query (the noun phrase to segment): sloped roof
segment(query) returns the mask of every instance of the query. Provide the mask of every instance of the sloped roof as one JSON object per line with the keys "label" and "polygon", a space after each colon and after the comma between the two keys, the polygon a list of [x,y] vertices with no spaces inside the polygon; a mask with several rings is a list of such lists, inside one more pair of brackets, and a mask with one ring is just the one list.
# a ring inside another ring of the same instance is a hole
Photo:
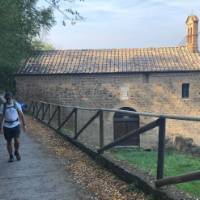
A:
{"label": "sloped roof", "polygon": [[82,50],[57,50],[36,52],[33,56],[29,58],[25,65],[21,67],[17,74],[19,75],[54,74],[65,74],[94,73],[103,73],[146,72],[157,72],[180,71],[195,71],[200,70],[200,53],[193,53],[186,47],[166,47],[164,48],[144,48],[122,49]]}
{"label": "sloped roof", "polygon": [[199,18],[195,15],[190,15],[192,16],[188,16],[186,20],[186,22],[187,24],[189,20],[196,22],[200,21],[199,20]]}

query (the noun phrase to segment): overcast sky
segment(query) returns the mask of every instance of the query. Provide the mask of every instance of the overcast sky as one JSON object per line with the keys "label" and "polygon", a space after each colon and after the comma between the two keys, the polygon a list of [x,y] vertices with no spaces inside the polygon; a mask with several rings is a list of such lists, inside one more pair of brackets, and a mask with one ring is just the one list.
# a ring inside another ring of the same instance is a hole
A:
{"label": "overcast sky", "polygon": [[177,46],[184,39],[186,32],[185,22],[188,15],[194,14],[200,17],[200,0],[86,0],[83,2],[70,3],[70,5],[78,10],[85,19],[84,21],[73,25],[68,24],[64,27],[62,24],[62,15],[56,12],[55,15],[57,23],[48,34],[43,31],[42,39],[53,44],[56,49],[84,49],[93,48],[97,49],[108,48],[133,48],[169,46]]}

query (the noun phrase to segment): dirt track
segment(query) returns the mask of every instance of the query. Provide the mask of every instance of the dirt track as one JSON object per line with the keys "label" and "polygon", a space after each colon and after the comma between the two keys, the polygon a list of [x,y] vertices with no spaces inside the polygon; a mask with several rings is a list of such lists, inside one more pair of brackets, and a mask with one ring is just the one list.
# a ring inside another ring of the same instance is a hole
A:
{"label": "dirt track", "polygon": [[93,193],[96,198],[100,200],[147,200],[150,199],[142,193],[136,190],[135,191],[131,190],[131,186],[120,180],[115,176],[111,173],[99,166],[93,161],[84,153],[66,141],[64,141],[62,137],[58,135],[51,129],[42,124],[39,123],[35,120],[28,116],[27,115],[28,127],[28,133],[36,140],[43,145],[45,149],[47,149],[49,153],[57,157],[64,167],[67,173],[71,174],[76,183],[79,183],[82,187],[87,189],[91,193]]}

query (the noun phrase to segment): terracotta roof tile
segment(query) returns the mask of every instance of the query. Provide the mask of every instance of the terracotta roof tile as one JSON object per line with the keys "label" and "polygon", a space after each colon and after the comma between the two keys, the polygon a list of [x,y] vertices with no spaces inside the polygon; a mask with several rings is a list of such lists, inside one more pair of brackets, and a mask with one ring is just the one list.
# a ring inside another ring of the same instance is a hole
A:
{"label": "terracotta roof tile", "polygon": [[106,73],[129,72],[154,72],[177,71],[185,71],[200,70],[200,53],[191,53],[187,47],[170,47],[166,48],[151,48],[129,49],[113,49],[91,50],[59,50],[35,52],[35,54],[29,58],[27,62],[22,66],[18,72],[18,74],[62,74],[85,73]]}

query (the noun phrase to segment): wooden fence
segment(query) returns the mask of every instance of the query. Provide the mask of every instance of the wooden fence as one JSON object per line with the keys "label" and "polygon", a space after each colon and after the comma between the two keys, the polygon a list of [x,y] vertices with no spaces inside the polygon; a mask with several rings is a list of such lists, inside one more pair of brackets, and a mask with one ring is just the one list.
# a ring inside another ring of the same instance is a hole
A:
{"label": "wooden fence", "polygon": [[[32,101],[29,107],[28,112],[32,114],[32,116],[45,123],[50,127],[55,129],[55,130],[60,132],[61,128],[71,119],[73,119],[74,135],[73,139],[76,140],[83,132],[95,119],[99,118],[99,140],[100,148],[95,151],[100,154],[109,149],[115,146],[120,144],[124,141],[136,134],[141,134],[154,128],[158,126],[158,144],[157,167],[157,174],[155,182],[155,187],[160,187],[166,185],[173,184],[182,183],[195,180],[200,180],[200,171],[187,174],[179,176],[171,177],[164,178],[164,166],[165,144],[165,137],[166,119],[182,120],[191,121],[200,121],[200,117],[193,117],[173,115],[161,115],[150,113],[145,113],[129,111],[121,110],[110,109],[88,108],[68,106],[61,105],[48,103],[40,101]],[[155,118],[156,116],[157,119],[135,130],[129,132],[125,135],[110,143],[104,146],[104,112],[121,113],[135,115],[151,117]],[[78,131],[78,114],[79,110],[95,111],[95,113]],[[73,110],[61,121],[61,110],[65,108]],[[57,121],[56,128],[52,127],[51,123],[55,117]],[[55,107],[54,111],[51,110],[52,106]],[[47,118],[46,123],[43,119]]]}

